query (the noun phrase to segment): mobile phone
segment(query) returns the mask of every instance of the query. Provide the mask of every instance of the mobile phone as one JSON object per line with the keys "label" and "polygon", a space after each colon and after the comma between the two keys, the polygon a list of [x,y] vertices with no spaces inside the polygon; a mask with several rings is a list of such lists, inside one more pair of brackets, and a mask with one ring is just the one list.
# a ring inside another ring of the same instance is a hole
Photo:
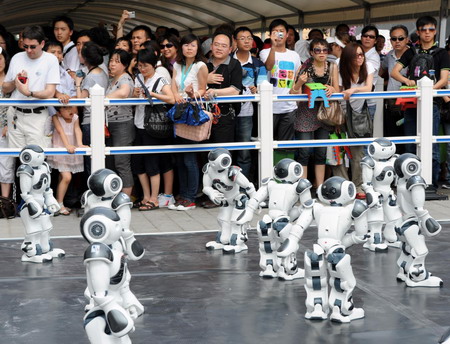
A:
{"label": "mobile phone", "polygon": [[27,77],[18,77],[19,81],[24,84],[27,82]]}
{"label": "mobile phone", "polygon": [[135,18],[136,16],[135,11],[128,11],[129,17],[131,19]]}
{"label": "mobile phone", "polygon": [[84,77],[85,75],[85,73],[81,70],[77,70],[76,72],[76,76],[79,77]]}

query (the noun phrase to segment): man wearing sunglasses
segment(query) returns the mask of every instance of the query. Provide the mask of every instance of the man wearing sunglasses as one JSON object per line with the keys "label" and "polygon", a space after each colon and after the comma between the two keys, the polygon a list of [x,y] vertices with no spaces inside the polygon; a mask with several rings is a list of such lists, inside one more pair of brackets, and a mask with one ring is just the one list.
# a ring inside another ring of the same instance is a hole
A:
{"label": "man wearing sunglasses", "polygon": [[[398,81],[409,86],[415,86],[418,80],[424,76],[430,77],[430,70],[434,70],[436,82],[432,88],[437,89],[446,88],[450,66],[450,59],[445,49],[439,48],[435,40],[437,23],[436,19],[430,16],[422,16],[416,22],[417,33],[419,36],[419,45],[415,48],[408,49],[398,61],[392,71],[391,76]],[[404,134],[408,136],[415,136],[417,128],[417,109],[408,109],[405,111],[404,130]],[[437,188],[440,169],[440,156],[437,144],[433,144],[433,174],[432,178],[433,186]],[[433,99],[433,135],[438,135],[440,118],[439,106],[442,101],[438,96]],[[416,153],[416,148],[414,144],[409,144],[405,147],[407,153]],[[408,66],[408,77],[402,76],[400,71]],[[430,68],[421,68],[425,66]]]}
{"label": "man wearing sunglasses", "polygon": [[[16,54],[12,59],[6,76],[3,85],[3,94],[12,93],[10,98],[31,100],[34,99],[47,99],[55,96],[56,85],[60,84],[59,62],[55,56],[49,53],[43,51],[45,40],[45,34],[40,26],[31,26],[25,28],[23,32],[23,46],[25,51]],[[12,148],[21,148],[30,144],[37,144],[44,148],[48,146],[48,141],[45,135],[45,125],[48,115],[48,111],[46,107],[42,106],[21,106],[9,107],[7,114],[8,118],[8,124],[9,146]]]}
{"label": "man wearing sunglasses", "polygon": [[[391,76],[391,73],[397,62],[401,57],[409,48],[408,44],[409,40],[408,36],[409,34],[408,29],[403,25],[395,25],[390,30],[390,39],[393,49],[387,53],[381,64],[379,76],[387,80],[387,91],[398,91],[402,85],[402,84]],[[384,128],[383,135],[389,137],[403,135],[403,128],[397,125],[397,122],[404,118],[404,113],[400,110],[400,106],[396,105],[395,104],[396,99],[385,99],[384,102],[385,106],[384,121],[383,120]],[[403,153],[404,148],[402,144],[397,147],[397,153]],[[401,72],[402,76],[406,76],[407,69],[403,69]]]}

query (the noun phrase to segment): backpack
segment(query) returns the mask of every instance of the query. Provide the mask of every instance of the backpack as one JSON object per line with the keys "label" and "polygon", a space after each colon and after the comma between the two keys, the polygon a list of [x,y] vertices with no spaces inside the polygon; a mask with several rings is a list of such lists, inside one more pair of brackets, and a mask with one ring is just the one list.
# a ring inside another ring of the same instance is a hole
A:
{"label": "backpack", "polygon": [[415,53],[409,65],[408,70],[408,79],[417,81],[418,80],[425,76],[429,77],[430,73],[429,72],[430,70],[434,70],[434,60],[433,56],[438,52],[444,48],[437,48],[426,51],[420,49],[412,48],[414,53]]}

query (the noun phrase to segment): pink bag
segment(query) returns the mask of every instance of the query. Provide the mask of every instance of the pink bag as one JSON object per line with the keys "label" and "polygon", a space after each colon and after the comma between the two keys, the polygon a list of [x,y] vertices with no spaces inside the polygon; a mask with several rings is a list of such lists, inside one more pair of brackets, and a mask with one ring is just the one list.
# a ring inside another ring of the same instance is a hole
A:
{"label": "pink bag", "polygon": [[193,126],[185,124],[179,123],[174,123],[175,134],[179,137],[198,142],[203,141],[209,139],[211,132],[212,120],[213,116],[211,112],[205,110],[204,112],[209,116],[210,120],[198,126]]}

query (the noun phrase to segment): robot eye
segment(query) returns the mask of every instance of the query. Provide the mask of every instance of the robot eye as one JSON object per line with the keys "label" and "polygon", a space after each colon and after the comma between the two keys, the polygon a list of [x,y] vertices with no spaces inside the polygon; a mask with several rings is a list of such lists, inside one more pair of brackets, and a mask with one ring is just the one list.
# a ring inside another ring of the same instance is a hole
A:
{"label": "robot eye", "polygon": [[222,160],[221,165],[224,167],[226,167],[230,165],[231,161],[229,157],[224,157]]}
{"label": "robot eye", "polygon": [[368,151],[372,156],[375,152],[375,146],[372,144],[370,144],[368,148]]}
{"label": "robot eye", "polygon": [[113,190],[114,192],[119,191],[120,185],[120,180],[117,178],[113,178],[115,179],[112,179],[110,184],[112,192]]}
{"label": "robot eye", "polygon": [[354,184],[350,184],[348,188],[348,195],[351,197],[353,197],[356,191],[355,188]]}
{"label": "robot eye", "polygon": [[22,161],[25,163],[29,163],[32,159],[32,157],[30,153],[26,152],[22,155]]}
{"label": "robot eye", "polygon": [[407,171],[411,174],[413,174],[418,171],[419,165],[417,164],[418,163],[412,162],[407,165]]}
{"label": "robot eye", "polygon": [[89,231],[92,237],[96,239],[100,239],[101,238],[105,235],[106,231],[106,229],[103,223],[96,221],[90,225]]}
{"label": "robot eye", "polygon": [[300,165],[297,164],[294,169],[294,172],[296,176],[299,176],[301,171]]}

